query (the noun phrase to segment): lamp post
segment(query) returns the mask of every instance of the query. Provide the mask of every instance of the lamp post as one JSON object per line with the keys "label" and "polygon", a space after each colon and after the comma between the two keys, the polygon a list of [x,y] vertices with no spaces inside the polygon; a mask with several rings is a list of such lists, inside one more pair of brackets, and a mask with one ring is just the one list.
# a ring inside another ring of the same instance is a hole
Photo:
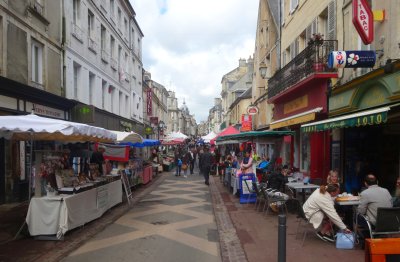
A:
{"label": "lamp post", "polygon": [[165,126],[165,124],[161,119],[158,124],[158,129],[157,127],[158,131],[158,141],[160,138],[160,130],[163,130]]}

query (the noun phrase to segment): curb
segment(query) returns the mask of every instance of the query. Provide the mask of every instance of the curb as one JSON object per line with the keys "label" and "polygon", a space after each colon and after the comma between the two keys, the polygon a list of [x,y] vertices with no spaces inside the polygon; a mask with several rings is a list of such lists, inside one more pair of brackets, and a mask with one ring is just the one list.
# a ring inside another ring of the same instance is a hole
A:
{"label": "curb", "polygon": [[221,255],[222,261],[231,262],[240,262],[247,261],[246,255],[243,249],[239,238],[236,230],[233,224],[223,200],[217,187],[214,180],[215,178],[214,176],[210,176],[210,190],[213,204],[213,208],[217,226],[219,235],[220,243]]}

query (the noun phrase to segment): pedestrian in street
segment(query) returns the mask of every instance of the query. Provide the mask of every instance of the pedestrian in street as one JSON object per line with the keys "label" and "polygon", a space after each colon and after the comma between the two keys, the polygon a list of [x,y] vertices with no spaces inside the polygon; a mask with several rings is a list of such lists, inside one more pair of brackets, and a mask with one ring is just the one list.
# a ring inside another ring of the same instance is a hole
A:
{"label": "pedestrian in street", "polygon": [[174,159],[176,168],[175,172],[175,176],[180,176],[181,171],[182,161],[180,156],[179,151],[180,150],[176,149],[174,155]]}
{"label": "pedestrian in street", "polygon": [[210,152],[208,147],[206,147],[204,148],[204,152],[200,157],[200,162],[201,172],[203,175],[205,180],[205,184],[208,185],[209,185],[209,175],[211,167],[213,160],[213,158]]}
{"label": "pedestrian in street", "polygon": [[192,175],[194,174],[193,170],[194,172],[194,168],[196,160],[197,155],[196,152],[195,148],[194,147],[190,149],[190,174]]}
{"label": "pedestrian in street", "polygon": [[190,163],[191,163],[191,158],[190,151],[189,151],[187,152],[186,152],[183,158],[182,171],[183,169],[184,176],[186,179]]}

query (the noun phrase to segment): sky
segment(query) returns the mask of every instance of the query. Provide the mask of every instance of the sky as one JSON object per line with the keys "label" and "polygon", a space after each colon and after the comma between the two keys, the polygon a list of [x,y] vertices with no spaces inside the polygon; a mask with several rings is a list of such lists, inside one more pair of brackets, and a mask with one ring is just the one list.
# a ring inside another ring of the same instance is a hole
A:
{"label": "sky", "polygon": [[142,60],[144,69],[152,74],[152,80],[162,85],[168,90],[175,91],[179,106],[185,101],[191,114],[195,115],[197,123],[203,120],[207,120],[209,109],[214,105],[214,98],[220,97],[221,89],[221,81],[223,76],[238,67],[240,58],[248,59],[254,52],[259,0],[130,0],[136,14],[136,19],[144,35],[142,42]]}

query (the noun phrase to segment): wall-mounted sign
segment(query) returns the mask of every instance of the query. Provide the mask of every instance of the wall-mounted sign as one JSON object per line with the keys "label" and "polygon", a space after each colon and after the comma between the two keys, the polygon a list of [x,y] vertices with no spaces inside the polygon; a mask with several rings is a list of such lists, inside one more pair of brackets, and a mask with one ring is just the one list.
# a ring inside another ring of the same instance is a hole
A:
{"label": "wall-mounted sign", "polygon": [[374,66],[376,61],[376,54],[374,50],[366,50],[364,51],[333,51],[329,54],[328,59],[328,67],[331,68],[370,68]]}
{"label": "wall-mounted sign", "polygon": [[247,109],[247,113],[250,115],[254,115],[258,113],[258,111],[259,111],[257,106],[248,106]]}
{"label": "wall-mounted sign", "polygon": [[158,117],[150,117],[150,123],[156,126],[158,125]]}
{"label": "wall-mounted sign", "polygon": [[146,135],[150,135],[154,133],[153,130],[153,128],[151,127],[146,127],[145,129],[145,133]]}
{"label": "wall-mounted sign", "polygon": [[95,121],[95,107],[92,105],[77,104],[71,111],[72,115],[72,120],[77,122],[84,123],[94,123]]}
{"label": "wall-mounted sign", "polygon": [[353,0],[352,4],[353,10],[353,16],[352,21],[354,25],[364,44],[368,45],[369,44],[373,41],[374,35],[373,14],[366,0]]}
{"label": "wall-mounted sign", "polygon": [[33,110],[35,114],[45,116],[51,117],[53,118],[64,119],[64,111],[62,110],[57,109],[45,106],[38,104],[32,103],[32,108],[29,108],[29,103],[27,103],[27,111],[30,112]]}
{"label": "wall-mounted sign", "polygon": [[151,88],[149,88],[146,90],[147,100],[147,112],[148,116],[151,116],[152,114],[152,92]]}
{"label": "wall-mounted sign", "polygon": [[242,114],[242,126],[240,131],[243,132],[251,131],[252,129],[252,116],[247,114]]}

